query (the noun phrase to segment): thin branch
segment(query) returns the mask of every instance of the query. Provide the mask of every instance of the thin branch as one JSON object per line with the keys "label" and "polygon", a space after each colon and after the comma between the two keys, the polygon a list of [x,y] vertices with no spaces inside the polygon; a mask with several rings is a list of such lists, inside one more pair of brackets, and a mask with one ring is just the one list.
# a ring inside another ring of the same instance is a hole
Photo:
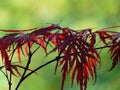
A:
{"label": "thin branch", "polygon": [[4,74],[6,77],[8,82],[9,88],[9,90],[11,90],[11,82],[8,76],[8,72],[6,68],[5,67],[6,73]]}
{"label": "thin branch", "polygon": [[12,74],[10,72],[9,83],[9,90],[11,90],[12,82]]}
{"label": "thin branch", "polygon": [[[11,84],[12,86],[10,79],[9,81],[8,75],[4,72],[2,71],[4,70],[0,70],[4,75],[6,78],[8,82],[9,88],[9,90],[11,90]],[[3,68],[3,67],[4,66],[0,67]],[[7,72],[7,71],[6,70],[6,72]]]}
{"label": "thin branch", "polygon": [[31,54],[33,55],[40,47],[39,45]]}
{"label": "thin branch", "polygon": [[113,45],[108,45],[110,46],[105,46],[94,48],[97,49],[102,49],[111,47]]}
{"label": "thin branch", "polygon": [[5,76],[8,82],[9,85],[9,80],[7,75],[6,74],[6,73],[1,70],[0,70]]}
{"label": "thin branch", "polygon": [[29,54],[28,58],[28,62],[27,63],[24,71],[21,77],[21,78],[18,83],[15,90],[18,90],[19,87],[22,82],[25,75],[27,71],[27,70],[29,67],[33,53],[32,55],[30,48],[30,43],[28,41]]}
{"label": "thin branch", "polygon": [[[9,90],[11,90],[11,86],[12,86],[12,73],[10,72],[10,74],[9,74]],[[10,57],[10,62],[12,62],[12,59],[15,53],[15,49],[13,49],[13,51],[11,57]],[[14,47],[13,47],[14,48]]]}
{"label": "thin branch", "polygon": [[55,61],[60,59],[64,57],[65,56],[60,56],[62,57],[56,57],[56,58],[51,60],[40,66],[35,69],[26,75],[23,80],[24,80],[31,75],[40,69],[48,65],[49,64],[53,63]]}

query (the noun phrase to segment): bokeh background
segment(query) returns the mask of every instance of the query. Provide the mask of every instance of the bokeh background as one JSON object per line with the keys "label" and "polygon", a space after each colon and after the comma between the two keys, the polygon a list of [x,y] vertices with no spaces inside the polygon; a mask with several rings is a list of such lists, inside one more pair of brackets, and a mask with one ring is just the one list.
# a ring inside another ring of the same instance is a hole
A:
{"label": "bokeh background", "polygon": [[[51,23],[55,24],[59,24],[63,27],[69,27],[73,29],[78,29],[93,28],[96,30],[99,28],[109,27],[108,26],[120,25],[120,0],[0,0],[0,28],[3,29],[27,29],[37,27],[42,27],[50,25]],[[111,60],[108,54],[107,53],[107,49],[105,49],[101,54],[102,58],[101,59],[101,65],[102,66],[98,65],[97,75],[98,74],[96,83],[93,86],[93,82],[91,79],[89,83],[88,82],[88,86],[87,90],[120,90],[120,64],[117,65],[114,70],[110,72],[106,70],[110,68],[111,64]],[[26,79],[24,83],[23,82],[19,90],[60,90],[61,82],[61,80],[60,67],[56,75],[54,75],[54,71],[55,63],[53,63],[38,71],[38,75],[33,75]],[[33,68],[40,64],[44,63],[50,59],[54,58],[55,54],[51,56],[46,59],[43,58],[42,50],[39,50],[39,52],[33,56],[33,63],[30,68]],[[8,90],[7,83],[7,82],[4,76],[0,72],[0,90]],[[65,83],[65,85],[64,90],[79,90],[79,85],[78,87],[75,82],[73,88],[71,88],[70,84],[70,79],[68,78]],[[16,79],[19,77],[15,77],[13,83],[13,90],[18,80]],[[2,37],[5,33],[0,32],[0,36]],[[27,58],[23,58],[24,61]]]}

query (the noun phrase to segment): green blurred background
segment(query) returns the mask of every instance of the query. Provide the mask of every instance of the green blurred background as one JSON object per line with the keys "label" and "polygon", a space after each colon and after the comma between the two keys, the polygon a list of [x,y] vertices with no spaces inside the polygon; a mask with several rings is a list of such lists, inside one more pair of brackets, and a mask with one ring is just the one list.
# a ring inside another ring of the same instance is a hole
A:
{"label": "green blurred background", "polygon": [[[0,0],[0,28],[3,29],[27,29],[37,27],[43,27],[49,25],[49,23],[58,24],[59,24],[63,27],[69,27],[75,29],[95,28],[96,29],[105,27],[109,26],[120,25],[120,0]],[[88,87],[87,90],[120,90],[120,85],[119,87],[120,81],[120,72],[119,68],[120,68],[119,63],[116,68],[112,71],[110,72],[106,71],[110,68],[111,64],[111,60],[109,56],[108,54],[107,56],[107,49],[101,53],[102,58],[101,65],[102,66],[98,66],[98,77],[96,82],[94,86],[92,80],[88,83]],[[49,65],[42,69],[38,71],[38,75],[33,75],[27,79],[26,78],[25,82],[21,85],[20,90],[60,90],[61,82],[61,80],[60,67],[56,75],[54,77],[54,71],[55,63],[54,63],[50,65]],[[33,68],[40,64],[44,63],[50,59],[54,58],[54,55],[50,56],[46,59],[44,61],[43,54],[38,55],[38,53],[34,55],[33,60],[33,64],[30,66]],[[0,74],[0,90],[7,90],[7,82],[3,75],[4,74]],[[64,90],[79,90],[79,85],[78,87],[75,82],[73,88],[71,88],[70,83],[70,79],[68,78],[65,83],[65,85]],[[18,82],[17,77],[14,78],[13,87]],[[0,33],[0,37],[1,36],[6,33]],[[37,52],[41,53],[44,51],[40,50]],[[23,58],[24,60],[27,58]]]}

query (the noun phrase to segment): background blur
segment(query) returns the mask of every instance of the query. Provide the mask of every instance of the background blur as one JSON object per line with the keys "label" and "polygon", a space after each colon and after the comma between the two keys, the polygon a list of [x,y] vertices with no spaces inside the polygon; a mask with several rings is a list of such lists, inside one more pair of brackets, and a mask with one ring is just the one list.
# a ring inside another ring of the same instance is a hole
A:
{"label": "background blur", "polygon": [[[107,27],[109,26],[120,25],[120,0],[0,0],[0,28],[3,29],[27,29],[37,27],[43,27],[49,25],[49,23],[58,24],[59,24],[63,27],[69,27],[75,29],[95,28],[95,29]],[[111,64],[111,61],[109,55],[107,55],[107,50],[103,50],[105,52],[101,53],[102,59],[100,69],[98,65],[98,73],[97,71],[98,77],[96,82],[94,86],[92,81],[88,82],[88,86],[87,90],[120,90],[120,72],[119,68],[120,68],[119,63],[112,72],[106,71],[110,68]],[[54,69],[55,63],[52,64],[38,71],[39,75],[33,75],[27,79],[26,78],[25,82],[21,84],[20,90],[60,90],[61,82],[60,68],[56,75],[54,77]],[[37,65],[45,63],[48,60],[54,58],[53,55],[45,60],[43,59],[42,55],[36,54],[33,58],[33,64],[30,66],[34,68]],[[7,82],[3,75],[3,74],[0,73],[0,90],[7,90]],[[65,87],[64,90],[79,90],[79,86],[75,85],[77,84],[75,83],[72,89],[70,86],[70,80],[69,77],[65,83]],[[17,84],[17,78],[14,78],[14,83],[12,84]],[[0,32],[0,36],[1,36],[5,33]]]}

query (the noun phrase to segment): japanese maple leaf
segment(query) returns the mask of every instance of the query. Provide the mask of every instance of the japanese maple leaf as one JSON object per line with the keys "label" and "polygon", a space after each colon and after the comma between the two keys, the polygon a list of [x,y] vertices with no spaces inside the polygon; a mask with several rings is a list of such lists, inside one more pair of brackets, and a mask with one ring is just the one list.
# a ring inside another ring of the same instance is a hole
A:
{"label": "japanese maple leaf", "polygon": [[12,72],[10,61],[8,55],[7,51],[8,45],[8,44],[4,42],[2,41],[4,40],[0,39],[0,51],[2,59],[7,70],[11,71]]}
{"label": "japanese maple leaf", "polygon": [[[87,42],[88,37],[90,39],[93,38],[94,34],[93,36],[92,34],[90,38],[89,35],[91,34],[91,30],[86,30],[78,32],[74,31],[70,29],[65,29],[64,28],[63,33],[57,35],[62,35],[62,38],[58,38],[59,42],[56,40],[55,48],[48,53],[49,54],[53,52],[54,51],[58,50],[58,57],[61,57],[61,55],[65,55],[64,56],[62,59],[58,60],[57,59],[56,70],[58,66],[62,66],[62,71],[61,69],[62,75],[62,83],[61,90],[63,90],[64,85],[64,81],[65,81],[67,76],[72,70],[72,76],[71,78],[72,82],[72,86],[75,78],[76,78],[77,84],[81,85],[80,86],[80,89],[83,90],[83,89],[86,90],[88,78],[89,80],[89,75],[91,75],[94,80],[96,77],[96,63],[97,63],[100,61],[98,60],[99,56],[93,44],[95,43]],[[56,36],[52,38],[55,39],[53,38],[58,37],[60,36]],[[52,39],[51,40],[52,42]]]}
{"label": "japanese maple leaf", "polygon": [[18,35],[18,33],[14,33],[16,34],[10,34],[6,35],[0,39],[0,50],[3,62],[4,62],[5,66],[8,70],[12,72],[10,61],[8,54],[8,52],[12,43],[13,43],[13,41],[16,35]]}
{"label": "japanese maple leaf", "polygon": [[[109,49],[109,53],[110,51],[111,58],[113,61],[112,65],[110,69],[111,70],[116,66],[120,59],[120,53],[119,55],[120,51],[120,38],[119,40],[120,36],[120,33],[108,30],[103,30],[101,31],[97,31],[97,32],[100,37],[101,41],[104,41],[102,42],[106,45],[103,47],[108,47]],[[110,27],[113,28],[115,27]]]}
{"label": "japanese maple leaf", "polygon": [[21,33],[18,37],[15,38],[13,42],[16,46],[15,49],[17,49],[18,57],[20,62],[21,62],[20,53],[21,50],[24,45],[26,45],[25,48],[25,52],[27,56],[29,52],[28,49],[29,48],[33,45],[32,44],[36,43],[36,44],[40,45],[35,39],[28,34]]}
{"label": "japanese maple leaf", "polygon": [[117,33],[113,35],[111,43],[112,44],[109,50],[109,51],[111,55],[111,59],[113,60],[112,67],[109,69],[112,70],[114,68],[119,61],[120,59],[120,33]]}

